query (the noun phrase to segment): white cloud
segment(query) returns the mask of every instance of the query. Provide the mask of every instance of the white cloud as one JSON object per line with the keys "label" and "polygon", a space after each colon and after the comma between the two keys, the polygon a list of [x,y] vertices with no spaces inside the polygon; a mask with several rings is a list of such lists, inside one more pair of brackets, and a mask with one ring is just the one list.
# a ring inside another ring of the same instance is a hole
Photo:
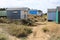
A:
{"label": "white cloud", "polygon": [[28,8],[40,9],[44,11],[42,12],[47,12],[47,9],[50,8],[55,8],[56,6],[60,6],[60,0],[0,0],[0,7],[30,7]]}

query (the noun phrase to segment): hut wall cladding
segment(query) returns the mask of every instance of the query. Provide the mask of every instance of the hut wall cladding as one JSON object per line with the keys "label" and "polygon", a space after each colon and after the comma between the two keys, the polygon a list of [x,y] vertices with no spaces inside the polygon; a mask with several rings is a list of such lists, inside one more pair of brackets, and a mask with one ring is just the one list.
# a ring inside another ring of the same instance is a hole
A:
{"label": "hut wall cladding", "polygon": [[58,21],[60,24],[60,10],[58,13]]}
{"label": "hut wall cladding", "polygon": [[7,18],[10,19],[20,19],[21,17],[20,18],[21,14],[21,10],[7,10]]}
{"label": "hut wall cladding", "polygon": [[29,10],[29,14],[36,15],[37,15],[38,11],[36,10]]}
{"label": "hut wall cladding", "polygon": [[6,11],[0,11],[0,17],[7,17],[7,15]]}
{"label": "hut wall cladding", "polygon": [[22,10],[21,13],[21,19],[27,19],[28,11],[26,10]]}
{"label": "hut wall cladding", "polygon": [[56,23],[59,23],[60,25],[60,7],[57,7],[56,14]]}
{"label": "hut wall cladding", "polygon": [[58,7],[56,10],[56,23],[58,23]]}
{"label": "hut wall cladding", "polygon": [[56,21],[56,12],[52,11],[54,12],[48,12],[48,20]]}

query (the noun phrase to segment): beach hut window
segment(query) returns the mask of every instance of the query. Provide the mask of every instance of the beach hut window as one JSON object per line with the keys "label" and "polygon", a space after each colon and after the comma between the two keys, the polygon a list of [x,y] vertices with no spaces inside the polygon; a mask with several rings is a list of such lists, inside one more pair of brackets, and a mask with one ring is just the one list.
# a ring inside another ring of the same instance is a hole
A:
{"label": "beach hut window", "polygon": [[16,14],[19,12],[15,11],[12,13]]}

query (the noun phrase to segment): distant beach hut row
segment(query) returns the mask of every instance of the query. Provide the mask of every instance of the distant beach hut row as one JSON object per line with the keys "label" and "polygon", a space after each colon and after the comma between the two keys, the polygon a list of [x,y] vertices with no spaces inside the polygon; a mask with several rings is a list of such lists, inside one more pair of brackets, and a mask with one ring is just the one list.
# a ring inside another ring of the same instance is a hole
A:
{"label": "distant beach hut row", "polygon": [[56,23],[60,23],[60,7],[55,8],[57,9],[48,9],[48,13],[47,11],[48,15],[47,13],[48,19],[48,21],[55,21]]}
{"label": "distant beach hut row", "polygon": [[33,15],[37,15],[41,16],[42,15],[42,11],[40,10],[34,10],[36,9],[33,10],[29,8],[25,7],[21,8],[5,8],[5,10],[0,9],[0,17],[7,17],[9,19],[27,19],[27,15],[29,14]]}

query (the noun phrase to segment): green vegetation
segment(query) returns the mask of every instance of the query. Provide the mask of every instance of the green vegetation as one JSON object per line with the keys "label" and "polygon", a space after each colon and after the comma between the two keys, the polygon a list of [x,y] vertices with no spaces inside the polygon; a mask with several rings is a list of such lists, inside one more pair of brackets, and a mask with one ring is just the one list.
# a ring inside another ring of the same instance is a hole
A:
{"label": "green vegetation", "polygon": [[0,34],[0,40],[7,40],[7,38],[5,34],[1,33]]}
{"label": "green vegetation", "polygon": [[49,29],[46,27],[45,27],[41,30],[43,30],[43,32],[46,32],[44,33],[49,32]]}
{"label": "green vegetation", "polygon": [[34,26],[35,22],[32,20],[29,19],[25,20],[27,19],[17,20],[9,20],[6,18],[0,18],[0,23],[4,23],[11,24],[11,23],[15,24],[19,25],[17,24],[22,25],[33,26]]}
{"label": "green vegetation", "polygon": [[25,37],[23,38],[20,39],[22,40],[27,40],[27,38]]}
{"label": "green vegetation", "polygon": [[58,37],[55,33],[54,36],[53,34],[49,40],[60,40],[60,34]]}
{"label": "green vegetation", "polygon": [[0,8],[0,11],[5,11],[7,9],[5,8]]}
{"label": "green vegetation", "polygon": [[0,18],[0,23],[6,23],[8,21],[4,18]]}
{"label": "green vegetation", "polygon": [[23,25],[34,26],[34,24],[35,22],[29,19],[25,20],[26,19],[22,20],[21,21],[21,22]]}
{"label": "green vegetation", "polygon": [[8,27],[8,33],[14,36],[19,37],[27,37],[31,32],[32,34],[32,29],[28,27],[24,26],[15,26],[13,25],[12,27]]}

